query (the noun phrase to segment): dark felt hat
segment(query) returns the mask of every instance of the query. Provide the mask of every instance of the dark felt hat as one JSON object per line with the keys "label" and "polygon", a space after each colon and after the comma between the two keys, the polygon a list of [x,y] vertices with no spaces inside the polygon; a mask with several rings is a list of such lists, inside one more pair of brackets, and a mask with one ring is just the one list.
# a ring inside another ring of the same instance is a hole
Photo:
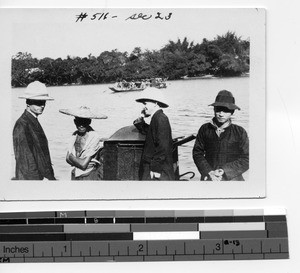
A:
{"label": "dark felt hat", "polygon": [[236,105],[235,104],[235,99],[230,91],[225,90],[221,90],[216,97],[215,102],[209,105],[210,106],[220,106],[225,107],[231,110],[235,110],[236,109],[240,110],[240,108]]}

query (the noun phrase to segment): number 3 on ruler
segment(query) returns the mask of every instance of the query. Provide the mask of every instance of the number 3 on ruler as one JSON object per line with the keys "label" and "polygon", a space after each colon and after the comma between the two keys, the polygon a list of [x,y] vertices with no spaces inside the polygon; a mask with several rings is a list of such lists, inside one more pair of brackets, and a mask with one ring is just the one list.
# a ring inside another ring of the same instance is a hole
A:
{"label": "number 3 on ruler", "polygon": [[221,246],[220,243],[217,243],[216,245],[216,249],[217,251],[221,250]]}

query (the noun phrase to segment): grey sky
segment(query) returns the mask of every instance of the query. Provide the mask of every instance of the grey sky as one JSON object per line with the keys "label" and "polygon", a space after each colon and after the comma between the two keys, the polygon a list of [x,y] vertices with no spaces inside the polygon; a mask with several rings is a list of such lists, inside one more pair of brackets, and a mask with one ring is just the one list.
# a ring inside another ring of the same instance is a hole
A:
{"label": "grey sky", "polygon": [[[175,41],[187,37],[190,42],[201,43],[203,38],[212,39],[229,31],[233,31],[244,39],[248,39],[255,31],[252,26],[258,12],[254,9],[204,9],[190,8],[186,9],[162,8],[149,9],[145,8],[131,9],[110,9],[96,8],[92,9],[81,8],[77,9],[19,9],[11,10],[13,16],[11,54],[15,55],[18,51],[31,53],[34,57],[41,58],[47,57],[56,58],[66,58],[67,55],[83,57],[90,55],[98,56],[102,51],[116,49],[120,51],[126,51],[130,52],[137,46],[143,49],[158,50],[171,40]],[[135,13],[153,16],[148,20],[140,19],[136,20],[126,19]],[[93,13],[109,13],[107,20],[91,20]],[[167,20],[154,19],[158,11],[163,16],[168,16],[172,12],[171,18]],[[82,12],[89,16],[81,21],[76,22],[76,17]]]}

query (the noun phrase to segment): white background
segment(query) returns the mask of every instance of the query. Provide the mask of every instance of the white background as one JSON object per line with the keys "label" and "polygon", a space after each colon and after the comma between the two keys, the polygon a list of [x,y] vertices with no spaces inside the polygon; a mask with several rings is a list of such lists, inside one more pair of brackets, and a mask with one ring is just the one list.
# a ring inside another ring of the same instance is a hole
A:
{"label": "white background", "polygon": [[[298,185],[299,181],[300,129],[299,131],[300,91],[299,73],[300,53],[300,11],[298,1],[291,0],[281,1],[277,0],[269,1],[221,1],[164,1],[151,1],[151,7],[193,7],[265,7],[267,11],[267,47],[266,57],[267,61],[267,106],[267,198],[263,199],[200,200],[182,201],[136,201],[84,202],[80,201],[72,202],[68,201],[56,202],[0,202],[0,211],[45,210],[60,210],[131,209],[207,209],[211,208],[222,209],[285,207],[287,212],[289,234],[290,260],[236,261],[225,261],[173,262],[112,263],[20,264],[0,264],[0,273],[37,272],[106,272],[177,272],[187,271],[196,272],[263,272],[282,273],[300,272],[300,249],[299,192]],[[48,5],[41,6],[40,1],[22,1],[0,0],[0,7],[18,7],[26,4],[26,7],[70,7],[65,1],[44,1]],[[74,1],[71,7],[94,7],[107,6],[111,7],[124,6],[121,1],[84,1]],[[137,7],[146,7],[150,5],[141,1],[126,1],[126,6]],[[4,119],[2,110],[0,122]]]}

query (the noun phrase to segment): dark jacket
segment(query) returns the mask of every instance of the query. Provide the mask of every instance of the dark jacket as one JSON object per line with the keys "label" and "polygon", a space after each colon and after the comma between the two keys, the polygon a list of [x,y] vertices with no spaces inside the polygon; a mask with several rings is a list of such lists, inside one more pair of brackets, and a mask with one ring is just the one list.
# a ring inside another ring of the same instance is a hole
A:
{"label": "dark jacket", "polygon": [[172,138],[171,129],[168,117],[164,114],[161,109],[154,113],[151,120],[150,125],[147,125],[144,120],[140,120],[134,123],[137,128],[142,132],[146,133],[146,137],[145,142],[143,153],[141,161],[141,180],[150,180],[150,171],[156,172],[161,174],[160,180],[175,180],[175,176],[173,166],[173,159],[172,155],[173,147],[173,142]]}
{"label": "dark jacket", "polygon": [[215,170],[220,168],[224,170],[225,174],[225,180],[233,180],[242,181],[244,180],[242,174],[249,169],[249,140],[246,131],[240,126],[233,124],[226,128],[224,132],[218,137],[215,131],[215,127],[210,123],[206,123],[199,129],[193,150],[193,159],[201,175],[201,180],[204,180],[210,171]]}
{"label": "dark jacket", "polygon": [[37,119],[30,113],[26,109],[21,116],[17,121],[14,127],[13,132],[13,143],[16,162],[16,169],[15,180],[41,180],[44,178],[51,180],[55,180],[54,173],[51,162],[47,139],[41,126]]}

